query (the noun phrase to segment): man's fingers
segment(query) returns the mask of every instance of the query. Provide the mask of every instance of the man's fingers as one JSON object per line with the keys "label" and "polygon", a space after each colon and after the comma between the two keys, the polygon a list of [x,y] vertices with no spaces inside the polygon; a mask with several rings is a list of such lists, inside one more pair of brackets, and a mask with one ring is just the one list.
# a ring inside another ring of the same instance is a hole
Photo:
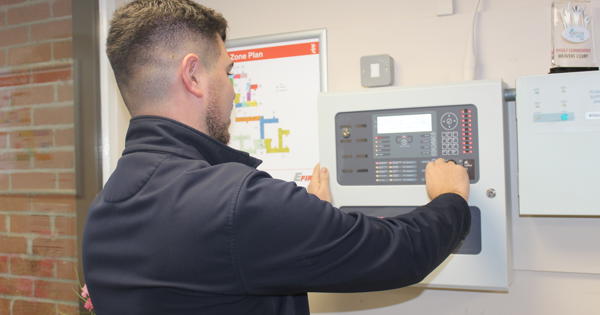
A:
{"label": "man's fingers", "polygon": [[332,202],[331,191],[330,192],[329,179],[329,172],[327,168],[323,167],[320,170],[320,177],[319,196],[320,198],[325,201]]}
{"label": "man's fingers", "polygon": [[326,167],[320,167],[319,162],[313,169],[312,177],[308,186],[307,189],[308,192],[318,197],[319,199],[330,202],[332,201],[330,188],[329,185],[329,173]]}
{"label": "man's fingers", "polygon": [[434,161],[427,164],[425,174],[425,178],[427,193],[430,198],[433,199],[444,193],[457,193],[467,200],[469,191],[469,182],[466,168],[452,160],[446,160],[439,158]]}
{"label": "man's fingers", "polygon": [[313,171],[312,175],[311,182],[316,184],[320,184],[321,179],[320,178],[320,163],[317,163],[314,168]]}
{"label": "man's fingers", "polygon": [[329,173],[327,169],[328,168],[322,167],[318,173],[320,173],[320,177],[319,182],[321,188],[323,188],[327,189],[329,186]]}
{"label": "man's fingers", "polygon": [[320,189],[320,165],[318,162],[313,169],[312,175],[311,179],[307,188],[308,192],[313,194],[317,194],[319,189]]}

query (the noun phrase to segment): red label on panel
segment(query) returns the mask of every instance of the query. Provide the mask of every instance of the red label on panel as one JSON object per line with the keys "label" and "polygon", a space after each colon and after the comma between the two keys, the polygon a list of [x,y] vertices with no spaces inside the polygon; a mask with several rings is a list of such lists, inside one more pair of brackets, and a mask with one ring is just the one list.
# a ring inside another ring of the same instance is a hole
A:
{"label": "red label on panel", "polygon": [[260,48],[244,50],[232,51],[228,52],[228,53],[233,62],[241,62],[271,59],[310,55],[314,55],[319,54],[319,42],[309,42],[307,43],[293,44],[289,45]]}

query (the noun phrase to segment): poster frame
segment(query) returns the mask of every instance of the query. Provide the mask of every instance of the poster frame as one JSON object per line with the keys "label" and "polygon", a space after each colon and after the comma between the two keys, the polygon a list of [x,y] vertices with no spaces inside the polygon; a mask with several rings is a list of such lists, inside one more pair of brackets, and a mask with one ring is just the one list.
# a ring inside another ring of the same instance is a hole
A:
{"label": "poster frame", "polygon": [[260,45],[279,44],[285,45],[286,42],[290,42],[302,40],[307,40],[314,39],[319,41],[320,78],[320,92],[322,93],[327,92],[328,87],[327,68],[327,30],[323,28],[321,29],[317,29],[301,31],[282,33],[267,35],[254,36],[250,37],[238,38],[227,40],[225,44],[226,50],[239,47]]}

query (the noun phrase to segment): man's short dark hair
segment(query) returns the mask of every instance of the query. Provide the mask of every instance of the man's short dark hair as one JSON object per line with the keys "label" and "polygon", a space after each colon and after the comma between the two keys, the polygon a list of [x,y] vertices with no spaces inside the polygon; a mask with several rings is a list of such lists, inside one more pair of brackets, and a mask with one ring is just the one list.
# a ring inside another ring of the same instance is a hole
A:
{"label": "man's short dark hair", "polygon": [[[133,90],[144,93],[163,92],[156,88],[162,81],[160,75],[164,73],[165,62],[169,62],[168,57],[175,57],[169,52],[175,52],[180,45],[192,44],[196,47],[204,66],[210,68],[216,61],[220,54],[218,43],[219,36],[224,42],[226,38],[227,22],[222,15],[191,0],[135,0],[116,10],[112,19],[107,40],[107,54],[114,72],[118,85],[122,92]],[[149,73],[141,82],[136,81],[136,76],[140,69]],[[135,86],[130,85],[135,81]]]}

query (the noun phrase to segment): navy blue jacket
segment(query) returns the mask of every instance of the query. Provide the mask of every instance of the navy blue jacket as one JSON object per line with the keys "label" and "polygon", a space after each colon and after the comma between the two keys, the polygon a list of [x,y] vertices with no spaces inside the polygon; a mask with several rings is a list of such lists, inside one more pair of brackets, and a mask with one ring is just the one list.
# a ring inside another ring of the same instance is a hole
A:
{"label": "navy blue jacket", "polygon": [[220,143],[198,131],[175,121],[159,117],[145,116],[132,119],[126,138],[126,148],[115,171],[91,207],[84,232],[83,255],[85,278],[98,315],[234,315],[241,314],[274,315],[309,314],[306,292],[353,292],[392,289],[419,282],[446,258],[467,233],[470,223],[468,204],[457,194],[445,194],[408,214],[392,218],[380,219],[357,214],[348,214],[319,199],[294,183],[273,179],[266,173],[255,169],[260,161]]}

